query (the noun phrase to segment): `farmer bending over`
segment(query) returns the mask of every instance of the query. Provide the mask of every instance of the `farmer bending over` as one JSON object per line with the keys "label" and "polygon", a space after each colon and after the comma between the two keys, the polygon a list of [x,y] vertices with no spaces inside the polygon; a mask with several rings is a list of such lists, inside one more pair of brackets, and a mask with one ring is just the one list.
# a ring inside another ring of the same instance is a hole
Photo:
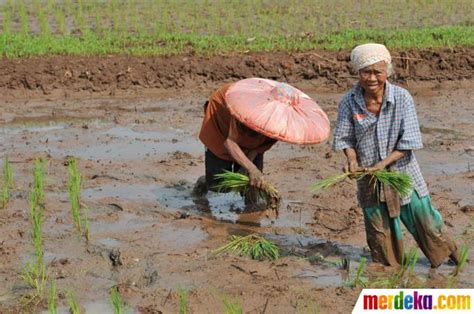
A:
{"label": "farmer bending over", "polygon": [[456,245],[446,228],[440,214],[432,205],[428,190],[413,151],[422,148],[422,141],[413,99],[407,90],[392,84],[387,79],[392,73],[391,56],[385,46],[378,44],[365,44],[353,48],[351,55],[351,62],[359,77],[359,82],[342,98],[339,107],[333,146],[334,150],[344,150],[347,160],[344,172],[353,172],[362,170],[369,171],[388,169],[404,172],[411,176],[414,188],[410,196],[402,198],[391,188],[384,186],[374,189],[370,176],[366,176],[357,182],[359,204],[363,209],[367,240],[371,251],[373,261],[393,266],[402,263],[403,253],[401,222],[406,226],[433,267],[438,267],[449,255],[456,264],[459,257]]}
{"label": "farmer bending over", "polygon": [[213,175],[226,171],[243,172],[249,176],[251,186],[261,187],[264,181],[263,171],[263,155],[268,150],[279,140],[301,144],[317,143],[327,138],[329,131],[329,122],[326,115],[314,101],[302,92],[287,84],[269,80],[256,78],[252,78],[224,85],[215,91],[206,103],[204,109],[205,113],[199,137],[205,147],[205,176],[199,178],[193,192],[196,196],[205,194],[217,184]]}

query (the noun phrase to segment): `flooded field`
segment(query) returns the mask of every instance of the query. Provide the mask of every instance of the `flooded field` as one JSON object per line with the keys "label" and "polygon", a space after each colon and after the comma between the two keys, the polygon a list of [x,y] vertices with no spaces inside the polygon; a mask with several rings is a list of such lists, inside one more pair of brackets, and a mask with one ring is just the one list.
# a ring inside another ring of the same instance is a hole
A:
{"label": "flooded field", "polygon": [[[178,288],[189,292],[189,308],[191,313],[208,313],[223,312],[223,298],[228,297],[239,301],[246,313],[289,313],[319,310],[323,313],[348,313],[356,301],[358,289],[347,287],[347,282],[357,268],[362,256],[369,260],[366,276],[375,281],[378,275],[391,270],[370,264],[370,253],[366,247],[362,213],[356,205],[354,182],[348,181],[332,189],[313,196],[309,191],[310,184],[316,180],[340,172],[344,157],[331,151],[329,142],[314,146],[298,146],[279,143],[265,155],[265,175],[282,192],[283,200],[278,217],[272,212],[245,214],[245,205],[239,195],[210,193],[207,198],[196,198],[191,195],[193,183],[204,171],[204,148],[197,138],[202,118],[202,107],[208,91],[178,95],[162,94],[152,98],[130,99],[125,98],[61,100],[13,101],[4,104],[0,118],[0,158],[8,155],[14,171],[15,185],[10,202],[0,213],[0,256],[2,260],[0,271],[0,309],[2,313],[23,311],[36,312],[46,311],[47,303],[27,304],[25,300],[31,289],[19,278],[18,273],[31,256],[33,249],[30,239],[29,196],[34,160],[39,157],[47,159],[45,181],[44,259],[48,267],[49,278],[57,282],[59,311],[67,314],[66,293],[73,292],[86,313],[112,313],[108,290],[116,285],[132,313],[177,313],[179,306]],[[435,205],[442,213],[448,227],[459,243],[472,249],[474,242],[474,140],[474,117],[472,81],[456,84],[408,86],[416,101],[425,148],[416,153]],[[251,233],[261,234],[281,247],[283,256],[275,261],[257,261],[231,254],[214,256],[213,251],[227,243],[230,235],[246,235]],[[82,179],[81,202],[89,209],[90,239],[88,244],[75,230],[70,208],[67,183],[68,178],[67,159],[75,156]],[[453,267],[446,264],[435,270],[431,269],[425,257],[421,256],[414,271],[417,277],[425,287],[446,287]],[[300,87],[315,98],[334,123],[338,103],[343,91],[329,93],[310,86]],[[474,281],[474,266],[467,265],[454,286],[471,288]],[[409,235],[405,232],[406,247],[417,247]],[[341,263],[349,260],[349,271]]]}

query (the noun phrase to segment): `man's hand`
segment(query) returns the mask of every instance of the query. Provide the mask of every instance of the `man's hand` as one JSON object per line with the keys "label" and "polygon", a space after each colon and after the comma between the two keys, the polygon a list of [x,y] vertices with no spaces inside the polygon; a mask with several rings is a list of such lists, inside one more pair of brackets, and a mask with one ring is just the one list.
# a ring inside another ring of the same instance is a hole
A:
{"label": "man's hand", "polygon": [[382,170],[386,168],[386,166],[384,162],[380,162],[371,167],[367,167],[362,170],[365,172],[374,172]]}
{"label": "man's hand", "polygon": [[354,159],[349,160],[349,158],[346,162],[346,163],[343,168],[343,172],[346,173],[353,173],[360,170],[360,168],[358,164],[357,160],[352,160]]}
{"label": "man's hand", "polygon": [[262,172],[257,169],[258,170],[253,170],[249,172],[250,185],[254,187],[261,188],[262,188],[264,181],[264,177]]}
{"label": "man's hand", "polygon": [[[358,163],[356,151],[352,148],[347,148],[343,150],[345,154],[347,158],[347,159],[346,163],[343,168],[343,172],[347,174],[348,173],[353,173],[361,170]],[[349,177],[352,179],[354,177],[350,175]]]}

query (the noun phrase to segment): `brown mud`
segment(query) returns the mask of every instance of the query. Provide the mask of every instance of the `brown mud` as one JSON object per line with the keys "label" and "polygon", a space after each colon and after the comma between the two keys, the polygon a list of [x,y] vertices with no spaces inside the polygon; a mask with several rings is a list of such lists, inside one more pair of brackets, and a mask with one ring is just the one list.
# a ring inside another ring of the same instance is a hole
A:
{"label": "brown mud", "polygon": [[[111,313],[107,289],[116,285],[132,310],[139,313],[176,313],[178,308],[178,287],[188,288],[190,313],[223,313],[223,296],[239,300],[246,313],[311,313],[318,309],[320,313],[350,313],[360,290],[346,287],[347,272],[328,262],[348,258],[352,275],[361,256],[368,257],[361,209],[356,206],[354,182],[348,180],[330,190],[312,196],[309,185],[316,180],[340,172],[344,156],[330,151],[330,141],[315,146],[298,146],[279,143],[265,155],[265,175],[283,194],[279,218],[270,213],[242,214],[243,202],[237,195],[214,194],[198,199],[191,197],[192,184],[204,171],[203,148],[197,139],[202,117],[202,106],[212,87],[221,82],[249,76],[261,76],[289,81],[316,99],[334,124],[338,102],[347,87],[356,82],[348,73],[344,53],[323,55],[319,52],[302,63],[295,62],[300,55],[273,54],[292,64],[287,73],[278,71],[282,66],[270,61],[271,54],[253,55],[254,61],[259,55],[267,61],[254,64],[255,73],[248,69],[250,56],[231,57],[234,63],[222,57],[220,65],[205,58],[188,57],[158,58],[93,57],[87,58],[57,57],[3,62],[7,70],[0,80],[3,101],[0,116],[0,157],[8,153],[14,169],[15,185],[11,202],[0,213],[0,313],[39,312],[46,309],[45,303],[34,306],[22,304],[21,299],[32,292],[18,277],[18,272],[33,252],[30,237],[28,193],[32,178],[33,159],[40,156],[48,158],[44,231],[44,250],[50,278],[58,283],[60,309],[66,313],[65,293],[72,290],[87,313]],[[474,156],[474,120],[472,66],[472,50],[409,52],[412,59],[432,54],[426,61],[410,60],[408,69],[399,71],[395,79],[409,89],[415,99],[425,147],[417,155],[435,205],[441,212],[449,229],[459,242],[472,249],[474,242],[473,180]],[[232,254],[213,256],[212,252],[225,244],[231,234],[260,233],[273,240],[283,248],[283,257],[275,261],[255,261]],[[87,245],[74,229],[67,192],[67,168],[63,165],[68,156],[76,156],[83,178],[82,201],[90,210],[92,241]],[[425,257],[420,257],[415,273],[426,287],[446,287],[452,267],[446,264],[432,271]],[[456,283],[457,287],[473,287],[474,267],[469,263]],[[318,62],[325,65],[326,76],[318,72],[306,78],[303,70],[316,69]],[[134,76],[145,78],[147,74],[154,76],[154,83],[132,83]],[[368,269],[372,277],[384,270],[370,263]],[[405,232],[407,247],[416,246],[409,234]],[[125,72],[123,86],[115,71]],[[415,62],[426,65],[426,70],[416,70]],[[337,67],[321,57],[331,60],[340,59]],[[88,70],[92,79],[79,77]],[[451,71],[440,69],[446,61]],[[63,80],[67,68],[72,77]],[[170,77],[156,78],[166,72]],[[103,76],[95,73],[103,68]]]}
{"label": "brown mud", "polygon": [[[349,72],[349,55],[347,51],[341,52],[313,51],[304,53],[257,53],[206,57],[191,55],[160,57],[94,56],[85,57],[69,56],[36,57],[25,59],[0,59],[0,66],[2,73],[0,80],[0,88],[3,92],[2,97],[27,97],[43,95],[54,95],[67,98],[76,93],[112,96],[119,94],[137,94],[154,89],[183,89],[196,90],[196,88],[214,86],[219,83],[251,77],[260,77],[293,83],[310,80],[320,86],[345,88],[352,84],[353,77]],[[393,60],[396,67],[396,73],[392,79],[400,84],[409,81],[438,81],[472,79],[474,71],[474,48],[454,48],[446,49],[406,50],[393,52]]]}

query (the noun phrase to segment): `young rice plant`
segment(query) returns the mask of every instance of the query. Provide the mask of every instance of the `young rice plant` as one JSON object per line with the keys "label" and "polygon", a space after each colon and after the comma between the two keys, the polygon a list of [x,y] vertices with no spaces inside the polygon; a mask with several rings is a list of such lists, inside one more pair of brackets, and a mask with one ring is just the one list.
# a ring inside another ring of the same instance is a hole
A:
{"label": "young rice plant", "polygon": [[57,314],[57,304],[56,302],[57,298],[56,287],[56,283],[54,280],[51,284],[50,291],[49,289],[48,306],[48,313],[51,314]]}
{"label": "young rice plant", "polygon": [[256,260],[265,260],[263,259],[274,260],[279,258],[280,254],[278,246],[271,242],[260,236],[255,234],[244,236],[240,236],[232,235],[231,240],[228,244],[214,251],[214,254],[219,255],[226,252],[237,252],[244,256],[248,256]]}
{"label": "young rice plant", "polygon": [[114,314],[122,314],[126,313],[125,306],[125,305],[117,288],[118,287],[115,287],[110,289],[110,302],[113,308],[114,312]]}
{"label": "young rice plant", "polygon": [[82,224],[80,210],[80,200],[81,180],[81,176],[77,168],[77,164],[75,159],[68,159],[68,166],[69,178],[68,187],[69,197],[71,204],[71,209],[73,220],[78,231],[82,232]]}
{"label": "young rice plant", "polygon": [[363,276],[363,274],[366,264],[366,259],[365,257],[361,257],[357,271],[355,277],[348,281],[347,286],[353,288],[358,287],[365,288],[367,285],[368,280],[367,278]]}
{"label": "young rice plant", "polygon": [[10,198],[10,191],[14,184],[13,175],[13,170],[11,165],[7,154],[5,154],[3,162],[3,186],[1,191],[0,202],[0,209],[4,209],[7,204]]}
{"label": "young rice plant", "polygon": [[70,292],[67,294],[67,298],[69,309],[71,314],[80,314],[80,309],[79,304],[75,296],[72,292]]}
{"label": "young rice plant", "polygon": [[188,290],[184,288],[178,288],[178,296],[179,310],[179,314],[187,314],[188,312],[189,303],[188,296]]}
{"label": "young rice plant", "polygon": [[30,195],[31,206],[30,209],[30,215],[32,227],[31,234],[34,250],[34,257],[32,261],[27,262],[25,266],[22,270],[20,276],[28,285],[35,289],[35,297],[42,298],[47,279],[47,270],[43,260],[43,251],[42,226],[44,219],[44,161],[38,158],[35,162],[32,189]]}

